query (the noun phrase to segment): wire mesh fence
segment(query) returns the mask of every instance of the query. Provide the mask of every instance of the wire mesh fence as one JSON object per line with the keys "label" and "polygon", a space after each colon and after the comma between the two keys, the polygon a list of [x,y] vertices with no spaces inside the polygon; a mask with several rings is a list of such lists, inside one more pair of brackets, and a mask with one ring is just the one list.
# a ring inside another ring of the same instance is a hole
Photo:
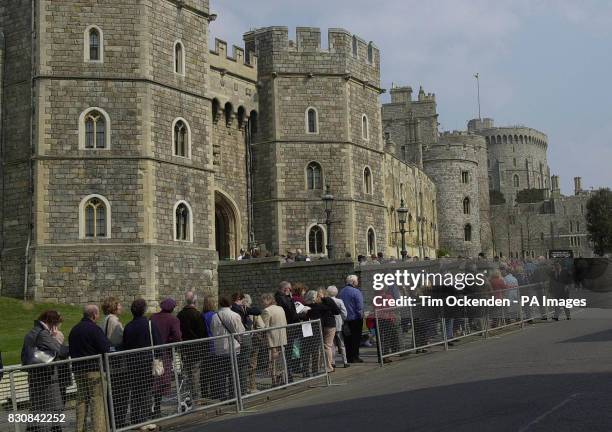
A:
{"label": "wire mesh fence", "polygon": [[93,356],[26,366],[12,366],[4,369],[4,376],[0,386],[0,431],[56,431],[65,430],[102,432],[109,429],[106,392],[106,380],[101,356]]}
{"label": "wire mesh fence", "polygon": [[[549,307],[545,301],[546,297],[553,298],[559,295],[552,292],[548,283],[538,283],[496,291],[464,293],[466,301],[459,305],[445,301],[446,296],[438,292],[421,292],[419,296],[414,295],[415,302],[413,306],[379,307],[374,310],[376,324],[377,350],[381,366],[388,357],[409,352],[418,351],[437,345],[447,346],[450,342],[470,336],[482,335],[487,336],[489,332],[512,326],[521,325],[535,319],[559,318],[564,312],[568,318],[571,310],[561,307]],[[503,306],[493,306],[483,305],[485,300],[491,298],[503,302]],[[424,296],[430,299],[425,305],[420,298]],[[535,297],[539,302],[531,301]]]}
{"label": "wire mesh fence", "polygon": [[234,404],[238,410],[242,410],[242,400],[262,393],[327,376],[326,357],[321,322],[317,320],[289,325],[197,340],[115,352],[100,356],[66,360],[30,366],[13,366],[3,369],[4,376],[0,384],[0,431],[53,431],[68,430],[101,432],[108,430],[120,431],[133,429],[157,421],[223,405]]}

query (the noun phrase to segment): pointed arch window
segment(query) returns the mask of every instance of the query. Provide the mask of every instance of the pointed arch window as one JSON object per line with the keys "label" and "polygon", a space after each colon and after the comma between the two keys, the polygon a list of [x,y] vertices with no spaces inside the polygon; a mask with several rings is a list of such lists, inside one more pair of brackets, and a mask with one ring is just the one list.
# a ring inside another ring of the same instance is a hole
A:
{"label": "pointed arch window", "polygon": [[472,228],[471,224],[466,224],[464,227],[464,241],[469,242],[473,241],[472,240]]}
{"label": "pointed arch window", "polygon": [[100,63],[103,61],[104,45],[104,40],[102,30],[98,26],[93,25],[86,27],[84,34],[84,60],[87,62]]}
{"label": "pointed arch window", "polygon": [[368,194],[372,194],[373,187],[373,183],[371,170],[369,167],[365,167],[363,174],[364,193]]}
{"label": "pointed arch window", "polygon": [[103,109],[92,107],[82,112],[79,118],[78,137],[80,149],[92,149],[97,150],[110,148],[110,119],[107,113]]}
{"label": "pointed arch window", "polygon": [[516,189],[517,188],[521,185],[520,184],[519,176],[516,174],[515,174],[513,176],[513,185]]}
{"label": "pointed arch window", "polygon": [[307,187],[308,190],[322,190],[322,169],[320,164],[313,161],[308,164],[306,173]]}
{"label": "pointed arch window", "polygon": [[189,125],[185,119],[181,118],[176,118],[173,122],[172,131],[173,155],[180,157],[190,158],[191,154],[190,155],[191,140],[190,129]]}
{"label": "pointed arch window", "polygon": [[365,140],[369,140],[369,127],[368,118],[365,113],[362,116],[362,138]]}
{"label": "pointed arch window", "polygon": [[180,41],[176,41],[174,45],[174,71],[176,74],[183,75],[185,74],[185,55],[183,43]]}
{"label": "pointed arch window", "polygon": [[100,195],[93,194],[82,199],[79,208],[79,238],[86,239],[110,238],[110,231],[111,227],[110,222],[110,205],[107,199]]}
{"label": "pointed arch window", "polygon": [[465,197],[463,201],[463,212],[465,215],[469,215],[470,213],[470,201],[469,197]]}
{"label": "pointed arch window", "polygon": [[324,232],[322,228],[317,225],[313,225],[308,232],[308,250],[309,254],[322,254],[324,250]]}
{"label": "pointed arch window", "polygon": [[192,242],[193,219],[191,208],[187,202],[183,201],[180,201],[175,204],[174,213],[174,241],[181,241]]}
{"label": "pointed arch window", "polygon": [[368,255],[376,254],[377,253],[376,248],[376,237],[374,229],[370,227],[367,232],[367,247]]}
{"label": "pointed arch window", "polygon": [[306,132],[309,134],[319,134],[318,119],[318,113],[316,109],[311,107],[306,110]]}

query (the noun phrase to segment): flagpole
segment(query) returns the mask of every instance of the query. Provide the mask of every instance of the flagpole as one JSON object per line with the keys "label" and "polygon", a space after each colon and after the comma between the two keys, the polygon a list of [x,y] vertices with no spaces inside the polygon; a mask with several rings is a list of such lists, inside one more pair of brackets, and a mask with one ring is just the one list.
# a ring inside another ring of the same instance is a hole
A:
{"label": "flagpole", "polygon": [[477,73],[473,76],[476,78],[477,86],[477,93],[478,111],[478,115],[479,121],[481,118],[481,113],[480,100],[479,81],[479,73]]}

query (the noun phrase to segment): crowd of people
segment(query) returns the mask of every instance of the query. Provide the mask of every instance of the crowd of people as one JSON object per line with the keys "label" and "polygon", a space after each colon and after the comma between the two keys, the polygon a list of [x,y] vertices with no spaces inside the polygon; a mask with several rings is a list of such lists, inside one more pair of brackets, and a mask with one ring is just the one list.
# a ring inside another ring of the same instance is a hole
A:
{"label": "crowd of people", "polygon": [[[175,314],[177,303],[173,298],[166,298],[159,303],[159,311],[147,318],[148,303],[140,297],[130,304],[132,319],[124,327],[120,318],[124,307],[117,298],[109,297],[101,305],[103,318],[97,305],[89,304],[84,307],[82,320],[74,326],[66,341],[60,328],[63,320],[58,311],[48,310],[41,314],[24,340],[21,359],[23,365],[49,363],[48,367],[29,369],[28,382],[32,412],[62,412],[66,402],[66,389],[76,383],[76,413],[77,431],[106,431],[106,409],[112,409],[116,428],[146,423],[162,416],[162,399],[171,394],[175,377],[175,368],[180,368],[181,383],[176,383],[175,391],[181,391],[185,410],[191,409],[195,400],[221,401],[234,398],[237,389],[244,395],[257,390],[256,371],[265,369],[273,387],[335,371],[336,349],[344,367],[363,361],[358,355],[364,314],[363,296],[358,287],[358,277],[350,275],[341,291],[334,286],[312,290],[300,283],[281,282],[276,292],[261,294],[260,307],[254,306],[251,297],[244,293],[235,293],[231,297],[205,298],[200,310],[196,293],[190,290],[185,294],[183,308]],[[108,353],[109,384],[112,406],[105,407],[104,384],[99,361],[86,358]],[[320,330],[305,321],[320,320],[325,356],[316,337],[309,339],[302,325],[311,325],[311,334]],[[233,383],[232,362],[233,355],[237,360],[239,383]],[[73,362],[53,365],[54,361],[71,358]],[[155,425],[147,424],[142,429],[153,429]],[[57,423],[50,430],[62,430]]]}

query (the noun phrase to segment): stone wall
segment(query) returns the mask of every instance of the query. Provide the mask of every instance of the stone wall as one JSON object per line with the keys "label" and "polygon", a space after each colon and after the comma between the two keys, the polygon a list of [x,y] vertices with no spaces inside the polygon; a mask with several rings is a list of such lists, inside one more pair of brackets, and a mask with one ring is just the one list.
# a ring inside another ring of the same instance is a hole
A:
{"label": "stone wall", "polygon": [[364,296],[365,311],[373,311],[372,301],[373,297],[381,293],[373,289],[374,274],[379,273],[393,272],[405,269],[415,273],[425,270],[431,272],[438,271],[440,263],[436,260],[413,262],[399,262],[382,264],[356,265],[350,260],[322,260],[310,262],[290,263],[281,263],[280,258],[264,258],[249,260],[219,263],[218,271],[219,279],[219,295],[229,297],[236,292],[243,292],[251,295],[255,303],[259,305],[259,297],[264,292],[276,292],[279,282],[287,280],[293,284],[299,282],[303,283],[310,289],[335,285],[340,290],[344,286],[346,277],[350,274],[356,274],[360,279],[359,285]]}

